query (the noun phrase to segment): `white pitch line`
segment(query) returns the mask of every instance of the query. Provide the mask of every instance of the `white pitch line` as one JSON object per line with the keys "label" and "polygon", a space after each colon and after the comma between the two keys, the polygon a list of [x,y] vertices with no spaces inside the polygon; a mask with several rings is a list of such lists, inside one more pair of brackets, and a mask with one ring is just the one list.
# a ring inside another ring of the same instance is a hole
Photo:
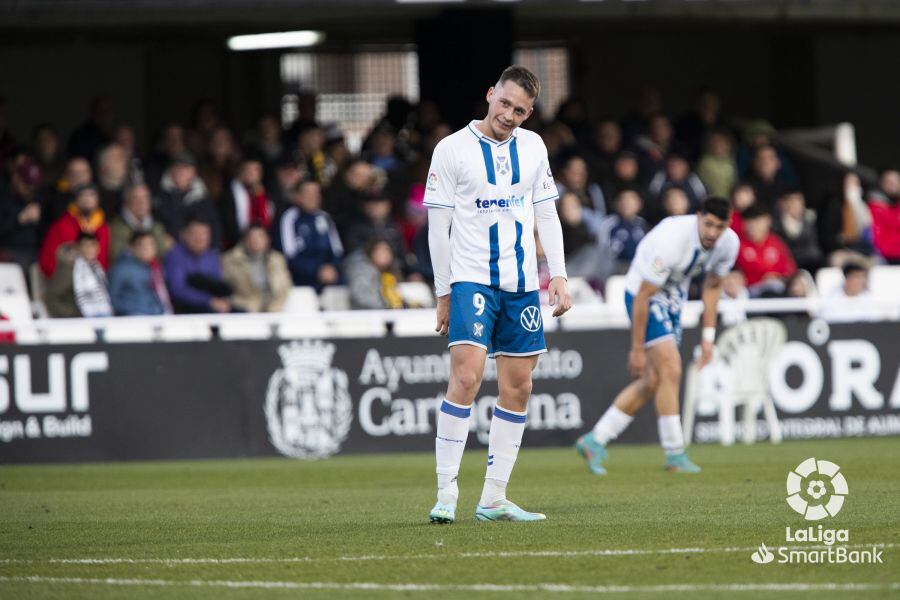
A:
{"label": "white pitch line", "polygon": [[[513,558],[544,557],[566,557],[639,556],[650,555],[726,553],[751,552],[759,549],[758,545],[748,547],[734,547],[704,548],[700,547],[656,549],[604,549],[561,551],[510,551],[409,555],[369,555],[326,557],[299,557],[265,558],[241,557],[217,558],[61,558],[35,559],[0,559],[0,564],[69,564],[92,565],[138,564],[161,564],[168,565],[191,564],[235,564],[308,563],[332,561],[353,562],[462,558],[476,558],[505,557]],[[897,543],[870,543],[868,544],[836,544],[848,548],[871,548],[886,549],[898,547]],[[828,545],[806,545],[780,546],[772,545],[773,548],[783,547],[789,550],[828,550]]]}
{"label": "white pitch line", "polygon": [[547,583],[506,585],[500,584],[429,584],[409,583],[387,584],[371,582],[351,582],[347,583],[329,582],[185,580],[90,578],[45,577],[41,576],[21,576],[17,577],[0,577],[0,583],[78,584],[120,586],[177,587],[193,587],[313,590],[433,592],[447,591],[454,592],[504,592],[595,593],[701,592],[706,591],[739,592],[782,591],[869,591],[900,590],[900,583],[879,584],[859,583],[824,583],[706,584],[676,584],[649,586],[596,586]]}

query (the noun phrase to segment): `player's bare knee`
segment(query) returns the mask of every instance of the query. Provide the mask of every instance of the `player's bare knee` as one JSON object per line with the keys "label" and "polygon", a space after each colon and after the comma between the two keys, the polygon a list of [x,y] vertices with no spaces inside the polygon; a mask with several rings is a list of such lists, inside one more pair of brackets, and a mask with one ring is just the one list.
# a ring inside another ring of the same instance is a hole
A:
{"label": "player's bare knee", "polygon": [[511,381],[506,381],[499,384],[499,390],[502,398],[504,396],[514,398],[524,398],[526,402],[530,395],[533,387],[530,376],[526,378],[518,379]]}
{"label": "player's bare knee", "polygon": [[450,384],[467,397],[472,397],[476,394],[481,382],[479,374],[471,370],[465,369],[458,369],[454,371]]}
{"label": "player's bare knee", "polygon": [[659,384],[659,377],[654,370],[648,369],[642,380],[642,386],[640,392],[641,397],[646,401],[655,394]]}

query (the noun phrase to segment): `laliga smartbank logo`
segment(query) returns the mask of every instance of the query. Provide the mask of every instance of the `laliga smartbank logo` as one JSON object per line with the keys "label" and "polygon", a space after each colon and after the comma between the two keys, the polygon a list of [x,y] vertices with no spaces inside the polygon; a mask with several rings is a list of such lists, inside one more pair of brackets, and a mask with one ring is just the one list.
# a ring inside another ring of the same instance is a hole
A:
{"label": "laliga smartbank logo", "polygon": [[839,513],[843,505],[845,497],[848,493],[848,487],[845,477],[840,472],[840,467],[832,462],[810,458],[804,461],[788,474],[786,484],[788,496],[787,503],[807,520],[816,521],[829,516],[834,517]]}
{"label": "laliga smartbank logo", "polygon": [[[785,527],[785,541],[787,545],[769,549],[763,542],[751,556],[751,560],[758,564],[852,564],[883,563],[883,551],[875,545],[865,549],[852,549],[848,545],[850,541],[849,529],[830,528],[820,525],[794,529],[789,526]],[[787,504],[807,521],[816,521],[834,517],[840,512],[849,493],[848,483],[837,464],[812,457],[805,460],[787,474]]]}

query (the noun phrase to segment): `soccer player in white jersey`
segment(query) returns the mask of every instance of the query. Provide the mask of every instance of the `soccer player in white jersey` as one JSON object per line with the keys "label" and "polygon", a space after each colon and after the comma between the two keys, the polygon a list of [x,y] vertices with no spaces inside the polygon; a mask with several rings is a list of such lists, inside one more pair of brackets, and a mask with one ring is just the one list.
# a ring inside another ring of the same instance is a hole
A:
{"label": "soccer player in white jersey", "polygon": [[438,485],[437,502],[429,515],[433,523],[453,523],[459,493],[457,478],[468,432],[472,404],[480,388],[486,357],[496,358],[499,392],[490,427],[487,469],[482,495],[476,510],[476,520],[542,521],[545,515],[525,511],[506,498],[506,489],[520,446],[527,417],[527,404],[532,390],[532,373],[540,353],[546,352],[540,308],[534,230],[538,230],[551,275],[548,295],[558,317],[571,307],[564,262],[562,232],[555,205],[558,195],[543,142],[537,134],[519,127],[531,114],[540,87],[535,75],[523,67],[510,66],[487,92],[488,112],[484,120],[476,120],[441,141],[435,149],[423,199],[429,213],[429,244],[434,269],[437,300],[437,331],[449,335],[451,371],[448,389],[437,414],[436,467]]}
{"label": "soccer player in white jersey", "polygon": [[729,203],[724,198],[706,198],[698,214],[671,217],[664,220],[641,240],[626,277],[626,307],[632,323],[632,340],[628,363],[629,370],[636,379],[620,393],[592,430],[578,439],[576,448],[586,461],[590,470],[597,475],[605,474],[606,446],[626,429],[639,409],[653,397],[656,406],[660,442],[665,454],[665,469],[674,472],[695,473],[701,470],[685,454],[678,398],[682,366],[679,351],[681,336],[680,316],[691,278],[705,274],[702,292],[703,304],[701,354],[697,365],[701,368],[711,361],[722,279],[731,271],[739,249],[738,237],[730,228],[731,212]]}

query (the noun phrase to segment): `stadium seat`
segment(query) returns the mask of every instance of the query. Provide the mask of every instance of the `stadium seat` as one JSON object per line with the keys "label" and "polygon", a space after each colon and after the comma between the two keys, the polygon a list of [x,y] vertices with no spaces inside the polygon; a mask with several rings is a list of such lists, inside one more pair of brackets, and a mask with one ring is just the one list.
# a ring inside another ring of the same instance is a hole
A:
{"label": "stadium seat", "polygon": [[625,311],[625,304],[624,299],[626,278],[622,275],[612,275],[606,281],[603,297],[607,305]]}
{"label": "stadium seat", "polygon": [[413,308],[431,308],[435,306],[435,300],[430,286],[423,282],[405,282],[398,284],[398,290],[406,306]]}
{"label": "stadium seat", "polygon": [[393,334],[399,337],[438,335],[435,331],[435,315],[434,311],[404,311],[394,320],[393,329]]}
{"label": "stadium seat", "polygon": [[610,326],[610,319],[611,311],[607,306],[601,303],[584,305],[574,304],[572,309],[559,319],[547,318],[553,312],[544,313],[545,330],[547,330],[547,324],[551,322],[558,323],[558,327],[564,330],[589,330],[598,329],[603,327]]}
{"label": "stadium seat", "polygon": [[829,294],[843,283],[843,274],[841,269],[836,267],[825,267],[818,270],[815,277],[816,287],[820,296],[827,297]]}
{"label": "stadium seat", "polygon": [[[696,364],[697,351],[686,372],[683,423],[685,443],[690,443],[696,414],[699,405],[709,399],[702,397],[704,393],[711,394],[718,401],[719,413],[720,440],[723,445],[732,445],[735,440],[735,408],[743,405],[742,416],[743,441],[748,444],[756,441],[756,421],[759,410],[763,410],[771,443],[779,443],[783,437],[772,398],[769,392],[769,381],[768,372],[771,361],[778,356],[787,339],[787,330],[782,321],[770,318],[758,318],[746,321],[727,330],[720,336],[715,345],[715,359],[718,368],[698,371]],[[700,379],[709,376],[721,378],[720,385]]]}
{"label": "stadium seat", "polygon": [[568,286],[570,294],[572,298],[573,305],[599,304],[603,302],[603,298],[591,286],[585,279],[578,277],[574,277],[568,280]]}
{"label": "stadium seat", "polygon": [[15,263],[0,263],[0,314],[13,323],[28,322],[32,321],[32,312],[24,275],[21,267]]}
{"label": "stadium seat", "polygon": [[[820,290],[816,281],[810,272],[804,269],[799,269],[796,275],[798,278],[803,280],[806,285],[808,292],[808,296],[813,298],[822,296],[824,294],[822,290]],[[843,281],[843,277],[841,274],[841,281]]]}
{"label": "stadium seat", "polygon": [[273,334],[273,326],[267,321],[241,315],[234,318],[223,321],[219,326],[219,337],[224,340],[258,340],[271,338]]}
{"label": "stadium seat", "polygon": [[609,308],[609,324],[616,326],[628,326],[629,322],[625,305],[624,294],[625,296],[625,276],[619,275],[615,275],[608,278],[605,285],[604,294],[605,303]]}
{"label": "stadium seat", "polygon": [[306,286],[299,286],[292,289],[282,310],[283,312],[292,313],[314,313],[319,311],[319,299],[314,288]]}
{"label": "stadium seat", "polygon": [[44,301],[46,289],[46,279],[40,269],[40,265],[36,262],[31,264],[28,275],[30,286],[32,302],[31,302],[33,314],[39,318],[50,318]]}
{"label": "stadium seat", "polygon": [[326,286],[322,291],[319,298],[319,302],[322,310],[328,311],[347,310],[351,309],[349,290],[348,286]]}
{"label": "stadium seat", "polygon": [[212,337],[212,333],[210,327],[205,321],[198,319],[196,320],[189,317],[170,318],[163,322],[160,332],[161,341],[172,342],[199,341],[209,341]]}
{"label": "stadium seat", "polygon": [[873,267],[870,272],[869,279],[869,287],[873,295],[880,300],[892,300],[900,302],[900,270],[900,266],[893,266],[885,265]]}
{"label": "stadium seat", "polygon": [[160,325],[138,319],[124,317],[110,322],[104,327],[103,334],[103,341],[110,343],[128,343],[151,342],[156,340],[159,336]]}
{"label": "stadium seat", "polygon": [[701,302],[689,302],[684,305],[681,312],[680,323],[683,329],[689,329],[699,326],[703,310],[703,306]]}

